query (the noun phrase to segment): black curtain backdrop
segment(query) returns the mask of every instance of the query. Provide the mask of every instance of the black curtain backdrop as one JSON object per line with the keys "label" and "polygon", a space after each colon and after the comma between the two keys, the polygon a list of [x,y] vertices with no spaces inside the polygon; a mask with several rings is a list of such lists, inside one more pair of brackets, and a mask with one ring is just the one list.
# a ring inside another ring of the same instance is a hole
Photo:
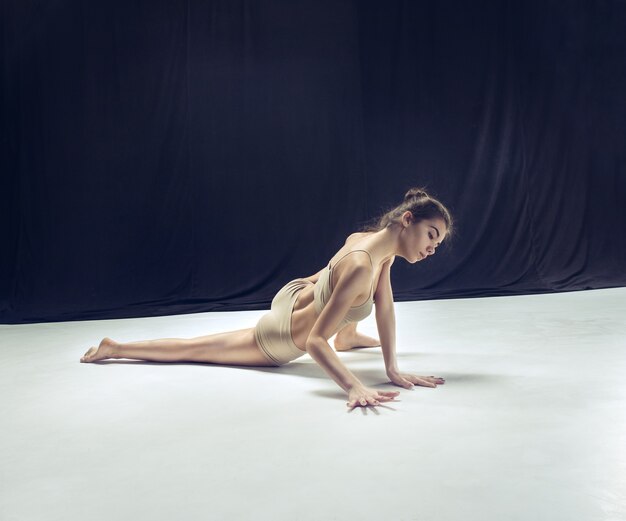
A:
{"label": "black curtain backdrop", "polygon": [[422,264],[395,263],[392,278],[396,300],[505,295],[626,286],[626,1],[463,2],[339,0],[214,0],[106,2],[6,0],[1,4],[2,128],[0,322],[10,323],[141,316],[207,311],[267,308],[276,290],[291,279],[321,270],[348,234],[399,201],[410,186],[424,185],[449,206],[458,223],[456,239]]}

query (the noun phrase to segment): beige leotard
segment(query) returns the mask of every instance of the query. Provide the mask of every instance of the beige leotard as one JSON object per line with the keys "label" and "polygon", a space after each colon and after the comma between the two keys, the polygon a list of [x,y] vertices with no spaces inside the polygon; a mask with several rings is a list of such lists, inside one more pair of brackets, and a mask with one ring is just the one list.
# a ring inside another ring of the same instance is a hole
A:
{"label": "beige leotard", "polygon": [[[261,317],[255,328],[255,336],[257,343],[268,360],[277,366],[285,364],[305,354],[305,352],[297,347],[293,341],[291,330],[291,316],[300,291],[312,283],[306,279],[296,279],[286,284],[276,295],[272,301],[270,312]],[[332,293],[332,270],[346,256],[356,251],[364,251],[371,257],[366,250],[353,250],[339,259],[332,267],[329,262],[327,267],[322,270],[314,288],[314,302],[316,313],[319,315],[329,300]],[[351,307],[340,324],[339,329],[352,322],[356,322],[364,319],[371,313],[373,304],[373,288],[371,288],[368,300],[359,306]]]}
{"label": "beige leotard", "polygon": [[[314,299],[316,312],[319,315],[329,300],[333,290],[332,285],[332,272],[334,267],[343,259],[352,253],[359,251],[367,253],[371,264],[372,262],[370,254],[365,250],[353,250],[342,257],[331,267],[330,263],[321,273],[314,289]],[[360,321],[369,316],[372,310],[373,302],[373,288],[371,288],[367,301],[360,305],[350,308],[341,323],[340,328],[350,323]]]}

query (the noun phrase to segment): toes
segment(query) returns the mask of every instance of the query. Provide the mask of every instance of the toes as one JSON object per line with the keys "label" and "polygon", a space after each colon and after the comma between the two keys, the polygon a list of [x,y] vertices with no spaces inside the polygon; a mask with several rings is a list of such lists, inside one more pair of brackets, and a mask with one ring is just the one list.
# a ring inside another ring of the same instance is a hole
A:
{"label": "toes", "polygon": [[82,362],[89,362],[92,357],[94,354],[97,348],[95,347],[91,347],[85,354],[81,359]]}

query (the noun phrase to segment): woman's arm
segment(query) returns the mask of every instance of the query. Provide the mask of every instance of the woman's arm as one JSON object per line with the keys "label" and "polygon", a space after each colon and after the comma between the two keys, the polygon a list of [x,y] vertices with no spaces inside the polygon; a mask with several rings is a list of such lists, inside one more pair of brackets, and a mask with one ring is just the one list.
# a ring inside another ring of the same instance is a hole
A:
{"label": "woman's arm", "polygon": [[337,281],[329,300],[317,319],[310,333],[306,343],[306,350],[311,356],[337,383],[342,389],[348,392],[354,387],[362,385],[355,375],[348,370],[328,343],[328,339],[335,333],[349,309],[371,280],[371,267],[360,260],[355,262],[345,263],[344,269]]}
{"label": "woman's arm", "polygon": [[347,263],[336,284],[329,300],[316,321],[307,340],[306,349],[310,355],[348,394],[347,406],[351,408],[358,406],[378,405],[382,402],[394,400],[398,393],[397,391],[380,391],[368,388],[361,383],[355,375],[346,368],[327,341],[338,328],[343,318],[361,293],[363,287],[368,287],[371,282],[372,275],[369,260],[362,260]]}
{"label": "woman's arm", "polygon": [[387,374],[398,372],[396,352],[396,326],[393,295],[390,278],[390,268],[394,261],[394,257],[383,265],[376,290],[374,295],[375,301],[375,314],[378,332],[381,344],[385,366]]}
{"label": "woman's arm", "polygon": [[416,385],[433,387],[446,382],[443,378],[431,376],[421,376],[400,372],[397,364],[396,349],[396,328],[392,289],[390,279],[390,269],[394,260],[393,258],[383,266],[375,294],[376,320],[382,348],[387,375],[393,384],[409,389]]}

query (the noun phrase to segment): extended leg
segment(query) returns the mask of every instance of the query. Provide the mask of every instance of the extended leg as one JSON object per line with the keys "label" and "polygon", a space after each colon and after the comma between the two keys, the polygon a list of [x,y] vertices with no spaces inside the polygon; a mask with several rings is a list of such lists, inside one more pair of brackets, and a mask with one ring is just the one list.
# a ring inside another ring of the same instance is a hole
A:
{"label": "extended leg", "polygon": [[185,339],[174,339],[170,338],[124,343],[119,343],[105,337],[98,347],[91,347],[81,359],[81,362],[93,362],[113,358],[125,358],[158,362],[198,362],[231,365],[262,366],[274,365],[266,359],[257,344],[254,335],[254,328]]}
{"label": "extended leg", "polygon": [[375,338],[364,335],[356,331],[357,323],[355,322],[347,325],[338,332],[335,338],[334,343],[335,349],[338,351],[345,351],[359,347],[376,347],[381,345],[380,340]]}

